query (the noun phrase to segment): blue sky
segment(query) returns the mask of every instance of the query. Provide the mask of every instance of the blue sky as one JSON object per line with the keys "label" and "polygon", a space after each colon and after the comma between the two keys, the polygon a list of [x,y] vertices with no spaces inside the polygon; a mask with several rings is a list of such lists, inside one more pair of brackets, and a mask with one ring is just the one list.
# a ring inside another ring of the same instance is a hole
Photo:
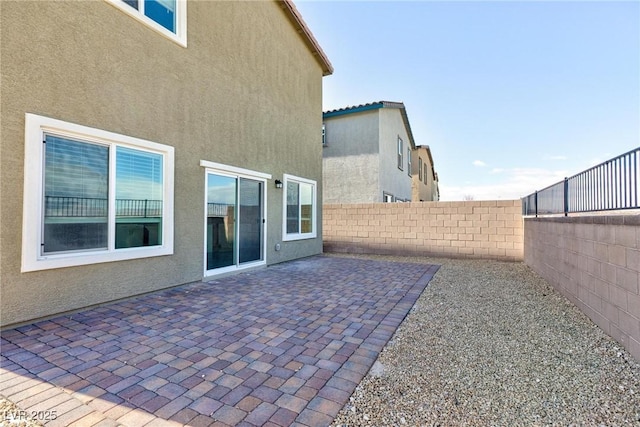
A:
{"label": "blue sky", "polygon": [[608,159],[640,146],[640,1],[355,1],[296,0],[296,6],[335,68],[334,75],[324,78],[324,110],[383,100],[404,102],[417,145],[430,145],[440,181],[441,200],[461,200],[467,196],[478,200],[519,198]]}

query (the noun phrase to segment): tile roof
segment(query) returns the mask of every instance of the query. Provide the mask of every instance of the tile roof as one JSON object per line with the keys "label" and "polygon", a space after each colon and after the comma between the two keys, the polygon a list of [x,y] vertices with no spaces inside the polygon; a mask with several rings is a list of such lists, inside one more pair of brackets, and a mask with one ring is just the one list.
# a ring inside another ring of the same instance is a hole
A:
{"label": "tile roof", "polygon": [[409,122],[405,106],[403,102],[382,101],[375,102],[340,108],[323,112],[323,119],[343,115],[365,111],[383,108],[394,108],[399,109],[401,114],[410,140],[411,146],[415,148],[416,144],[412,132]]}
{"label": "tile roof", "polygon": [[337,115],[352,113],[374,109],[387,107],[394,108],[406,108],[402,102],[382,101],[368,103],[352,106],[345,107],[338,109],[330,110],[323,113],[324,117],[329,117]]}

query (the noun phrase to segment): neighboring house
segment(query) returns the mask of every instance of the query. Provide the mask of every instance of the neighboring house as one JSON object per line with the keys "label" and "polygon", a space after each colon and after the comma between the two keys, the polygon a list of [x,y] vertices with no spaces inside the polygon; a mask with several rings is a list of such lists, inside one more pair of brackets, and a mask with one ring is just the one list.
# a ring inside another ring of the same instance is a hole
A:
{"label": "neighboring house", "polygon": [[439,201],[439,188],[437,174],[434,167],[434,163],[431,151],[429,145],[419,145],[412,153],[412,180],[412,201],[416,202],[427,201]]}
{"label": "neighboring house", "polygon": [[350,203],[403,202],[412,200],[412,151],[416,148],[404,103],[381,101],[372,103],[330,111],[323,113],[323,204]]}
{"label": "neighboring house", "polygon": [[322,77],[332,73],[332,67],[291,1],[233,2],[157,0],[103,0],[47,2],[0,2],[1,66],[0,253],[1,326],[6,326],[251,267],[262,266],[322,252],[320,196],[322,175],[321,145]]}

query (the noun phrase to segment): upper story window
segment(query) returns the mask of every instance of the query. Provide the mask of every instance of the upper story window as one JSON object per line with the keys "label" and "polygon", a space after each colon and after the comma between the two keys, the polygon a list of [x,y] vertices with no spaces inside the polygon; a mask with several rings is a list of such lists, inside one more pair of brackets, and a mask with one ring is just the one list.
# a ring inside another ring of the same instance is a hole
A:
{"label": "upper story window", "polygon": [[171,39],[183,46],[186,46],[186,0],[105,0],[136,19],[144,23],[154,30]]}
{"label": "upper story window", "polygon": [[397,154],[398,168],[403,171],[403,153],[404,155],[403,148],[403,140],[399,137],[398,136],[397,145]]}
{"label": "upper story window", "polygon": [[27,113],[26,118],[22,272],[172,254],[173,250],[173,147]]}
{"label": "upper story window", "polygon": [[412,172],[411,169],[412,164],[411,163],[411,151],[410,147],[407,147],[407,155],[408,163],[407,172],[409,177],[411,177]]}
{"label": "upper story window", "polygon": [[283,241],[315,238],[317,234],[316,196],[317,198],[316,181],[285,174],[283,177],[284,183],[284,208]]}
{"label": "upper story window", "polygon": [[323,146],[326,145],[326,127],[324,123],[322,125],[322,144]]}
{"label": "upper story window", "polygon": [[423,162],[421,158],[419,158],[419,166],[418,179],[422,181],[423,169]]}
{"label": "upper story window", "polygon": [[428,169],[426,165],[426,163],[423,170],[424,178],[424,183],[427,184],[428,176]]}

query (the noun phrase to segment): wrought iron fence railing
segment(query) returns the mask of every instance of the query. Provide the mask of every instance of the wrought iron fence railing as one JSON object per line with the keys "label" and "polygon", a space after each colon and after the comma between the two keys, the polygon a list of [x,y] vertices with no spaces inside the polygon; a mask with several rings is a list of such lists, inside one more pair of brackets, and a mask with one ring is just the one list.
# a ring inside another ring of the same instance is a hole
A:
{"label": "wrought iron fence railing", "polygon": [[[103,198],[62,197],[53,196],[45,196],[45,211],[44,216],[48,218],[59,217],[106,217],[108,213],[108,200]],[[135,199],[116,199],[115,204],[116,217],[139,217],[150,218],[162,216],[163,204],[163,200]],[[208,216],[216,216],[225,217],[233,214],[234,205],[214,203],[207,203],[207,210]]]}
{"label": "wrought iron fence railing", "polygon": [[[45,196],[45,217],[106,217],[108,210],[108,200],[101,198],[89,198]],[[163,200],[133,199],[116,199],[115,211],[117,217],[161,217],[163,208]]]}
{"label": "wrought iron fence railing", "polygon": [[208,203],[207,204],[207,215],[210,217],[220,217],[233,216],[233,210],[236,205],[232,204]]}
{"label": "wrought iron fence railing", "polygon": [[640,191],[638,187],[640,183],[640,147],[618,156],[536,192],[522,198],[523,215],[545,215],[579,213],[603,211],[635,209],[640,209]]}

